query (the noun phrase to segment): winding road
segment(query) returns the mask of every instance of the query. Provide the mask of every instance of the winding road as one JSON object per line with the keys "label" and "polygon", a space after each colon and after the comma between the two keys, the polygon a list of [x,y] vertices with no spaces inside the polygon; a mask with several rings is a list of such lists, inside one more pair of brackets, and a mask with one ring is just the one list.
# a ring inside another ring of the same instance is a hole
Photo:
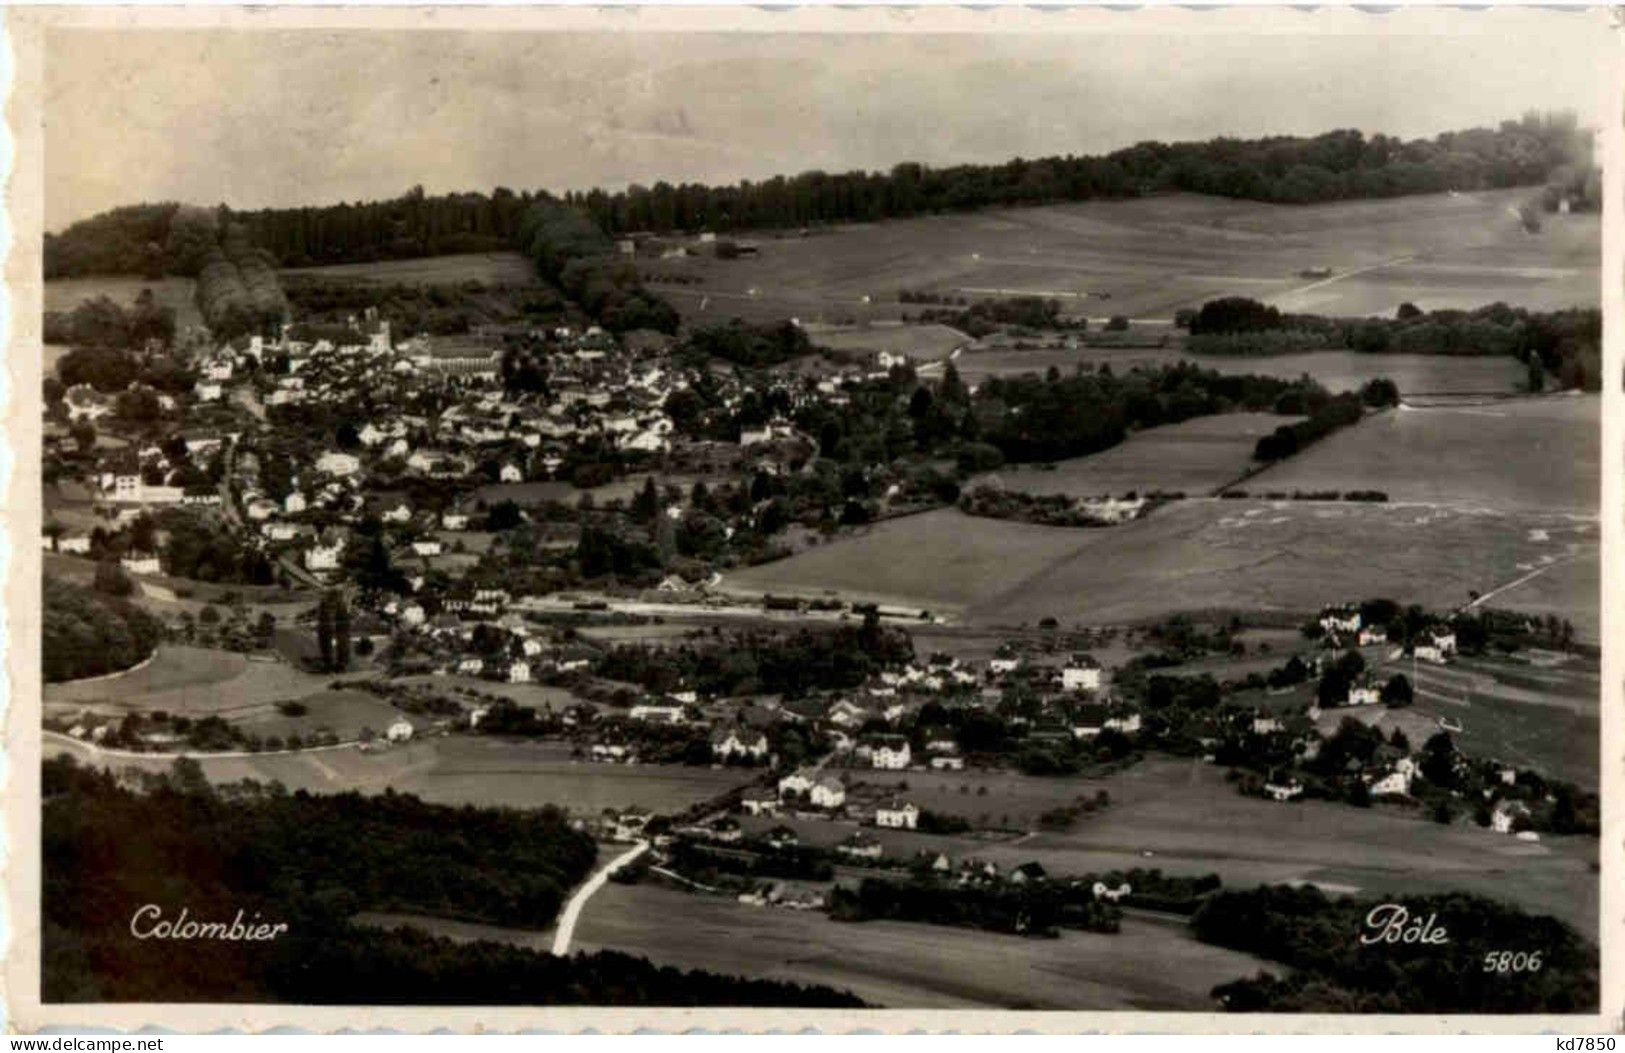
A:
{"label": "winding road", "polygon": [[570,899],[561,915],[555,935],[551,953],[560,956],[568,954],[575,926],[586,903],[607,881],[612,874],[644,853],[650,846],[649,842],[643,840],[626,852],[615,858],[583,884]]}

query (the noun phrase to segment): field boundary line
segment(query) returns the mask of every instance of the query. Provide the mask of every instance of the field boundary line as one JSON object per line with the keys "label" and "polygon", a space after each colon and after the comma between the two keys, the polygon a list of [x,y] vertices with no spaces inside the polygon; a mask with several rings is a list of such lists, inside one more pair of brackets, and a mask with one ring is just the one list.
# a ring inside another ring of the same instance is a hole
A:
{"label": "field boundary line", "polygon": [[194,751],[172,752],[147,752],[115,749],[101,746],[51,729],[42,729],[42,735],[112,758],[140,760],[213,759],[237,759],[308,754],[355,748],[361,744],[359,739],[328,745],[286,750],[200,752]]}

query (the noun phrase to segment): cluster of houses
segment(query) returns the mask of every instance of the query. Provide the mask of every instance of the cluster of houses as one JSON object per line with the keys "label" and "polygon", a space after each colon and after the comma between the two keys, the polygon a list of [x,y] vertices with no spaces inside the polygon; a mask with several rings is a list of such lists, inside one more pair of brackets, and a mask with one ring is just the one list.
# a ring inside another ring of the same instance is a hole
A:
{"label": "cluster of houses", "polygon": [[[1389,642],[1388,626],[1364,623],[1361,611],[1356,607],[1344,605],[1325,608],[1320,614],[1319,621],[1327,646],[1333,648],[1378,646]],[[1419,660],[1443,665],[1457,654],[1456,633],[1447,625],[1442,623],[1433,626],[1422,636],[1411,642],[1411,653]],[[1351,698],[1350,705],[1375,704],[1355,700]],[[1394,652],[1391,657],[1399,657],[1401,652]]]}

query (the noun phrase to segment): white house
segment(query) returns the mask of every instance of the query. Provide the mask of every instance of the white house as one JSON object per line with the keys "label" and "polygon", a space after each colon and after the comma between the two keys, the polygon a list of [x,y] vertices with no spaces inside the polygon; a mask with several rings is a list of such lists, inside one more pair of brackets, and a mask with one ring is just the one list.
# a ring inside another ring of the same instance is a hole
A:
{"label": "white house", "polygon": [[91,547],[91,540],[88,535],[70,536],[59,537],[56,541],[56,551],[63,553],[88,554]]}
{"label": "white house", "polygon": [[380,514],[380,520],[389,523],[404,523],[410,521],[412,514],[410,506],[402,500]]}
{"label": "white house", "polygon": [[1107,886],[1104,882],[1096,881],[1092,888],[1093,894],[1097,900],[1106,900],[1112,902],[1116,902],[1132,893],[1132,888],[1126,881],[1115,887]]}
{"label": "white house", "polygon": [[1061,669],[1062,688],[1066,691],[1099,691],[1101,684],[1101,669],[1097,663],[1075,659]]}
{"label": "white house", "polygon": [[1353,707],[1357,706],[1376,705],[1380,703],[1380,689],[1374,685],[1369,685],[1352,684],[1349,689],[1346,705]]}
{"label": "white house", "polygon": [[1401,758],[1390,772],[1372,782],[1368,789],[1371,796],[1408,796],[1416,765],[1408,758]]}
{"label": "white house", "polygon": [[1358,610],[1347,610],[1331,609],[1322,613],[1319,622],[1322,629],[1328,633],[1357,633],[1361,628],[1362,620]]}
{"label": "white house", "polygon": [[1381,626],[1366,626],[1360,630],[1358,639],[1361,646],[1367,646],[1387,643],[1387,635],[1386,628]]}
{"label": "white house", "polygon": [[499,471],[499,480],[503,483],[518,483],[523,482],[524,478],[522,470],[517,466],[510,462],[503,465]]}
{"label": "white house", "polygon": [[817,785],[817,780],[812,773],[805,771],[797,771],[780,778],[778,782],[778,792],[781,797],[791,795],[809,795],[814,786]]}
{"label": "white house", "polygon": [[1141,730],[1142,726],[1141,715],[1137,712],[1116,714],[1105,721],[1104,728],[1115,730],[1123,734],[1134,734]]}
{"label": "white house", "polygon": [[808,795],[811,804],[815,807],[833,809],[843,806],[846,799],[846,788],[834,777],[826,777],[813,785]]}
{"label": "white house", "polygon": [[308,501],[304,494],[298,491],[292,491],[284,498],[283,505],[284,511],[289,514],[294,514],[305,511],[308,506]]}
{"label": "white house", "polygon": [[894,740],[883,740],[874,744],[871,754],[871,764],[875,769],[900,770],[908,768],[912,760],[910,746],[907,740],[899,738]]}
{"label": "white house", "polygon": [[441,556],[443,549],[442,542],[436,539],[423,539],[412,542],[413,553],[421,557]]}
{"label": "white house", "polygon": [[713,736],[711,742],[713,754],[717,759],[725,761],[736,756],[759,760],[767,755],[769,748],[767,736],[761,732],[742,732],[736,728]]}
{"label": "white house", "polygon": [[161,574],[160,560],[156,554],[132,553],[122,558],[120,562],[122,567],[131,574]]}
{"label": "white house", "polygon": [[1301,796],[1305,788],[1295,779],[1291,779],[1283,783],[1278,783],[1273,780],[1265,783],[1265,792],[1274,800],[1278,802],[1285,802]]}
{"label": "white house", "polygon": [[457,531],[467,530],[469,520],[468,515],[460,513],[445,512],[441,518],[442,529]]}
{"label": "white house", "polygon": [[405,720],[398,720],[390,725],[385,733],[389,742],[403,742],[412,738],[414,733],[413,725]]}
{"label": "white house", "polygon": [[679,705],[664,705],[640,704],[632,707],[628,715],[630,719],[634,720],[658,723],[680,724],[684,722],[683,706]]}
{"label": "white house", "polygon": [[1514,801],[1501,801],[1491,815],[1491,828],[1495,833],[1512,834],[1517,820],[1529,816],[1529,809],[1522,802]]}
{"label": "white house", "polygon": [[347,477],[360,472],[360,460],[356,455],[335,451],[331,451],[322,454],[316,461],[316,468],[321,472],[340,477]]}
{"label": "white house", "polygon": [[920,810],[912,803],[894,801],[889,804],[878,807],[875,813],[876,826],[895,829],[916,829]]}
{"label": "white house", "polygon": [[345,546],[343,538],[338,538],[327,544],[318,542],[305,552],[304,561],[307,569],[313,571],[323,571],[336,570],[340,565]]}
{"label": "white house", "polygon": [[511,683],[529,683],[533,677],[530,664],[522,660],[515,660],[510,663],[507,672],[507,681]]}

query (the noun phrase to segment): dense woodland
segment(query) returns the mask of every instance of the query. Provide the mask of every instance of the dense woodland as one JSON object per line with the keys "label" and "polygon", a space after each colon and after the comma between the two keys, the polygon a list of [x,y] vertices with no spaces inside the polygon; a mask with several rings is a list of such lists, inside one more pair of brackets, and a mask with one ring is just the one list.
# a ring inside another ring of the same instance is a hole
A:
{"label": "dense woodland", "polygon": [[[360,911],[408,911],[540,929],[551,923],[568,888],[584,878],[596,859],[592,839],[571,829],[559,811],[435,806],[401,795],[311,795],[248,782],[211,789],[195,763],[182,762],[141,789],[128,788],[112,775],[59,758],[45,761],[43,776],[43,996],[48,1001],[227,1001],[344,1004],[860,1005],[853,997],[825,989],[660,968],[643,959],[607,952],[564,959],[493,943],[461,944],[404,928],[389,932],[357,926],[351,919]],[[188,941],[183,955],[169,941],[130,939],[131,915],[144,904],[157,904],[171,920],[185,907],[193,920],[230,922],[236,913],[289,925],[287,933],[269,942]]]}
{"label": "dense woodland", "polygon": [[[1563,195],[1579,208],[1592,208],[1601,197],[1590,156],[1590,139],[1571,114],[1529,114],[1516,121],[1408,141],[1346,129],[1312,137],[1223,138],[1182,143],[1145,142],[1101,156],[1058,156],[988,165],[931,166],[904,162],[885,172],[806,173],[726,186],[658,183],[615,192],[598,189],[564,194],[562,204],[585,210],[602,233],[795,228],[821,224],[915,216],[988,207],[1134,197],[1175,190],[1291,204],[1464,190],[1550,184],[1544,204],[1554,209]],[[178,213],[197,212],[244,223],[253,239],[285,267],[362,262],[528,247],[534,234],[526,215],[534,204],[558,205],[550,195],[499,188],[492,192],[431,195],[416,187],[398,199],[295,209],[187,210],[174,203],[143,204],[111,210],[45,237],[45,278],[99,274],[196,274],[203,263],[190,236],[204,221],[174,222]]]}
{"label": "dense woodland", "polygon": [[88,589],[48,575],[43,581],[42,674],[47,683],[104,675],[126,669],[148,658],[164,635],[162,621],[124,599],[134,587],[114,563],[97,576],[98,588]]}
{"label": "dense woodland", "polygon": [[[1333,900],[1312,886],[1217,892],[1192,920],[1197,938],[1278,961],[1292,970],[1282,978],[1269,973],[1217,987],[1214,993],[1230,1011],[1412,1013],[1595,1013],[1599,994],[1598,951],[1561,922],[1476,896],[1458,893],[1399,898],[1413,920],[1432,916],[1447,931],[1447,943],[1361,942],[1367,914],[1380,901],[1345,898]],[[1485,957],[1493,952],[1541,952],[1539,969],[1516,972],[1485,969]]]}

